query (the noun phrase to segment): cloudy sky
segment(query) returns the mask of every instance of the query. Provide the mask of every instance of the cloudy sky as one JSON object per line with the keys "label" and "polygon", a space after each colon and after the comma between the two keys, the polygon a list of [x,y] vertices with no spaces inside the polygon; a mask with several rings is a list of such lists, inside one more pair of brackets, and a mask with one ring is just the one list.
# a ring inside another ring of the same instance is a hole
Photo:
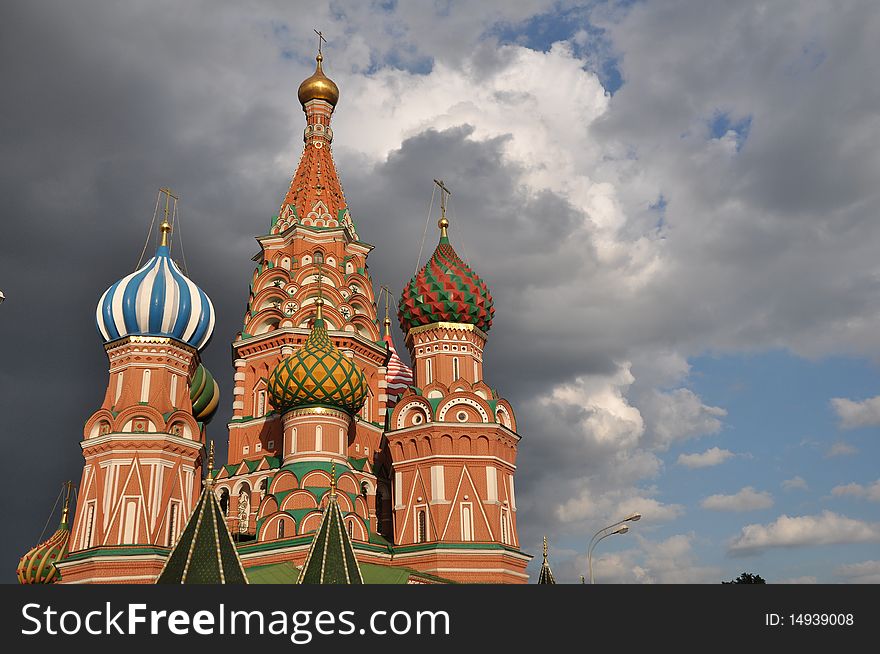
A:
{"label": "cloudy sky", "polygon": [[389,2],[18,2],[0,8],[0,192],[0,288],[8,298],[0,307],[0,375],[6,536],[0,544],[7,582],[18,558],[39,536],[63,479],[80,479],[80,429],[106,390],[106,360],[94,324],[94,306],[106,286],[135,268],[161,185],[180,193],[182,235],[190,276],[213,297],[219,315],[215,337],[204,356],[226,398],[208,434],[224,446],[231,403],[230,337],[241,328],[257,235],[267,231],[301,153],[303,120],[295,89],[314,67],[315,26],[326,33],[325,64],[342,91],[333,121],[335,159],[360,236],[377,247],[369,259],[373,280],[399,290],[415,269],[435,176],[453,189],[451,239],[494,291],[497,312],[486,353],[487,380],[514,403],[522,436],[517,483],[521,541],[534,554],[547,533],[556,577],[576,583],[586,571],[586,545],[593,532],[635,510],[645,514],[627,535],[609,537],[595,551],[596,582],[718,582],[752,570],[772,582],[880,582],[880,220],[880,70],[877,66],[880,7],[874,2],[667,0],[660,2]]}

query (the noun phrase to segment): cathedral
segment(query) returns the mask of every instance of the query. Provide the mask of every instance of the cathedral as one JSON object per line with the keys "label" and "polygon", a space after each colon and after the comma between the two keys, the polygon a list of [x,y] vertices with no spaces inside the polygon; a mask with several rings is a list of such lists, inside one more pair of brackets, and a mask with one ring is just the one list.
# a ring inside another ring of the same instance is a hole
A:
{"label": "cathedral", "polygon": [[59,530],[20,559],[17,576],[22,583],[526,583],[529,555],[520,550],[514,480],[519,437],[513,407],[483,378],[483,358],[495,308],[487,285],[454,250],[454,226],[447,220],[442,182],[438,245],[427,262],[404,286],[396,308],[409,356],[407,365],[394,349],[388,309],[381,320],[367,261],[373,246],[364,240],[347,204],[332,155],[332,116],[340,96],[337,85],[324,74],[320,50],[315,73],[301,83],[297,94],[305,115],[304,150],[269,231],[259,236],[242,326],[231,342],[234,387],[226,463],[216,466],[207,426],[219,406],[219,386],[199,358],[214,333],[215,313],[211,300],[173,259],[174,227],[165,216],[157,249],[144,265],[109,286],[97,303],[96,322],[108,359],[108,384],[101,404],[86,421],[81,441],[84,463],[74,502],[68,486]]}

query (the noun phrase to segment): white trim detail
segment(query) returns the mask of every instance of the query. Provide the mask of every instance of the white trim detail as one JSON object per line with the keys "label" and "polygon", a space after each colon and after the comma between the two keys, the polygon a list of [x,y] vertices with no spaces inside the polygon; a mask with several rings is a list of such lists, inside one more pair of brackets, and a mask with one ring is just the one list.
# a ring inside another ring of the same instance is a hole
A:
{"label": "white trim detail", "polygon": [[487,501],[492,502],[497,502],[498,496],[497,469],[492,466],[487,466],[486,470],[487,484]]}
{"label": "white trim detail", "polygon": [[431,465],[431,493],[432,501],[445,501],[445,478],[444,471],[445,469],[443,465]]}
{"label": "white trim detail", "polygon": [[446,414],[451,408],[458,404],[465,404],[474,407],[478,412],[482,418],[484,423],[489,423],[488,415],[485,410],[477,401],[470,398],[462,397],[458,398],[454,398],[441,407],[437,415],[437,422],[443,422]]}

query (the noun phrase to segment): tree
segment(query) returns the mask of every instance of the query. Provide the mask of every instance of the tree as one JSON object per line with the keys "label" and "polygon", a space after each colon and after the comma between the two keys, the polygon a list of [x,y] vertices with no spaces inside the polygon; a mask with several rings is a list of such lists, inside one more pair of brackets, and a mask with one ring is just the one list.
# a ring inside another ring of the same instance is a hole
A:
{"label": "tree", "polygon": [[744,572],[735,579],[730,581],[722,581],[721,584],[766,584],[766,582],[760,575],[747,572]]}

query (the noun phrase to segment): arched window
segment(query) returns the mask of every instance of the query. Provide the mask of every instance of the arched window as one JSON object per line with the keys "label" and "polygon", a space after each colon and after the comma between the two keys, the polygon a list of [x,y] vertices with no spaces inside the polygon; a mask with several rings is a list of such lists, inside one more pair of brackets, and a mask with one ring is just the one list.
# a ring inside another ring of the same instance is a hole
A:
{"label": "arched window", "polygon": [[324,256],[322,251],[318,250],[314,252],[314,263],[317,264],[323,264],[324,262]]}
{"label": "arched window", "polygon": [[459,380],[459,361],[458,357],[453,357],[453,381]]}
{"label": "arched window", "polygon": [[219,503],[224,517],[228,516],[229,502],[229,491],[225,488],[223,488],[220,493]]}
{"label": "arched window", "polygon": [[84,535],[83,546],[85,548],[90,548],[93,544],[94,523],[96,504],[94,501],[88,503],[86,526],[86,530]]}
{"label": "arched window", "polygon": [[423,508],[418,511],[418,519],[417,530],[418,528],[417,541],[420,543],[426,542],[427,538],[427,531],[426,526],[427,519],[426,512]]}
{"label": "arched window", "polygon": [[250,513],[250,488],[246,483],[240,490],[238,506],[239,529],[239,533],[247,533]]}
{"label": "arched window", "polygon": [[278,522],[277,537],[279,539],[284,538],[285,532],[285,521],[282,519]]}
{"label": "arched window", "polygon": [[167,540],[167,545],[172,546],[176,542],[177,536],[178,510],[180,505],[176,502],[172,502],[169,507],[168,529]]}
{"label": "arched window", "polygon": [[137,518],[138,502],[135,498],[130,500],[126,500],[125,507],[122,544],[135,544],[137,537]]}
{"label": "arched window", "polygon": [[473,536],[472,505],[469,503],[461,503],[461,531],[462,541],[473,541]]}
{"label": "arched window", "polygon": [[361,484],[361,493],[363,497],[366,497],[368,493],[368,485],[366,481],[362,481]]}
{"label": "arched window", "polygon": [[264,478],[259,485],[260,499],[262,500],[265,496],[268,490],[268,478]]}
{"label": "arched window", "polygon": [[266,401],[267,397],[266,390],[258,390],[256,394],[256,407],[254,417],[261,417],[265,415],[266,411]]}
{"label": "arched window", "polygon": [[348,524],[348,532],[349,538],[353,538],[353,527],[354,521],[349,519]]}
{"label": "arched window", "polygon": [[148,402],[149,398],[151,378],[151,371],[147,369],[143,371],[141,393],[140,402]]}
{"label": "arched window", "polygon": [[425,360],[425,385],[432,383],[432,360],[429,358]]}

